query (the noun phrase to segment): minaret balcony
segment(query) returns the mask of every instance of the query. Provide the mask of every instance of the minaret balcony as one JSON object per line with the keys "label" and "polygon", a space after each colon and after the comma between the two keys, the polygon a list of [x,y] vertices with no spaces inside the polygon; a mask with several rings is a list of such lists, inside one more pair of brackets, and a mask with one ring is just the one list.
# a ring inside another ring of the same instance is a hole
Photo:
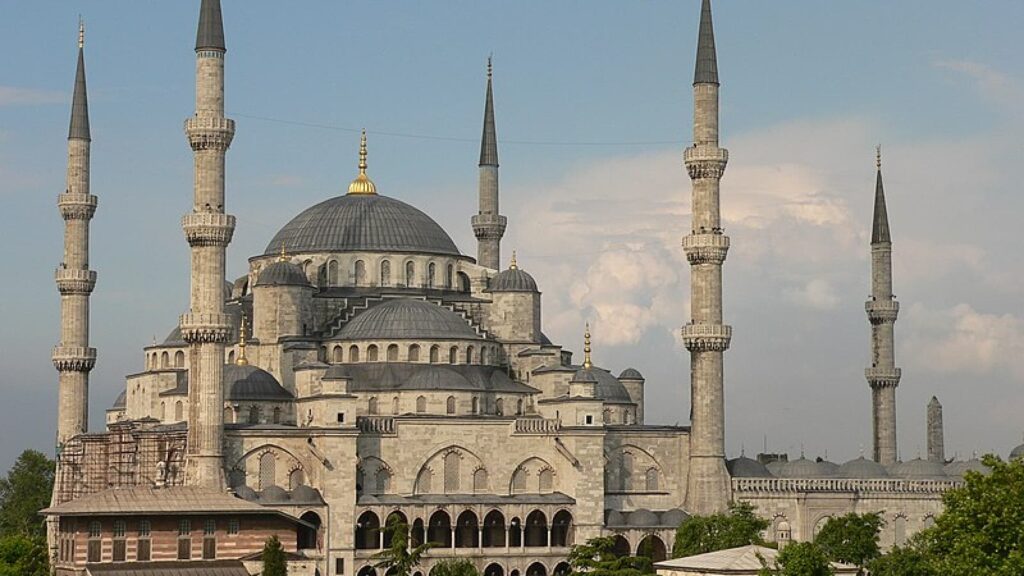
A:
{"label": "minaret balcony", "polygon": [[232,333],[232,318],[229,314],[203,313],[187,313],[180,316],[179,323],[181,334],[184,341],[190,343],[227,342]]}
{"label": "minaret balcony", "polygon": [[691,179],[714,178],[722,178],[729,156],[727,149],[714,146],[699,145],[690,147],[684,150],[684,161]]}
{"label": "minaret balcony", "polygon": [[224,151],[231,145],[235,131],[235,124],[233,120],[220,116],[192,116],[185,121],[185,129],[190,145],[194,151],[213,149]]}
{"label": "minaret balcony", "polygon": [[723,263],[730,245],[730,238],[722,234],[708,233],[695,233],[682,238],[682,246],[691,265],[710,263],[719,264]]}
{"label": "minaret balcony", "polygon": [[94,271],[86,269],[71,269],[58,267],[55,272],[55,278],[59,292],[62,294],[88,294],[93,291],[98,274]]}
{"label": "minaret balcony", "polygon": [[234,216],[215,212],[198,212],[182,216],[182,225],[186,238],[190,246],[227,246],[232,238],[236,220]]}
{"label": "minaret balcony", "polygon": [[681,333],[684,344],[688,350],[692,352],[713,351],[722,351],[727,350],[731,342],[732,330],[731,326],[719,324],[687,324],[682,327]]}
{"label": "minaret balcony", "polygon": [[897,386],[901,378],[901,368],[873,367],[865,368],[865,376],[869,383],[873,388],[878,387],[893,387]]}
{"label": "minaret balcony", "polygon": [[865,309],[872,324],[876,324],[884,322],[893,322],[897,319],[899,310],[899,303],[895,300],[870,300],[865,303]]}
{"label": "minaret balcony", "polygon": [[86,372],[91,370],[95,365],[97,354],[96,349],[91,347],[56,346],[53,350],[52,359],[55,368],[59,371],[67,371]]}
{"label": "minaret balcony", "polygon": [[477,239],[500,239],[503,235],[507,226],[507,217],[495,214],[478,214],[471,217],[471,224],[475,235]]}
{"label": "minaret balcony", "polygon": [[98,199],[95,195],[66,192],[58,195],[57,205],[64,220],[87,220],[92,218],[98,205]]}

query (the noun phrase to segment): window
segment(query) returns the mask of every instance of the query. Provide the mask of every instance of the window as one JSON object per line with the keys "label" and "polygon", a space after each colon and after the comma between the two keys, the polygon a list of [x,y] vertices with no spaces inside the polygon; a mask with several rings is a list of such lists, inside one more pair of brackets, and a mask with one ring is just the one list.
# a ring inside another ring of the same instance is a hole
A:
{"label": "window", "polygon": [[191,534],[191,521],[187,519],[179,520],[178,536],[186,536]]}
{"label": "window", "polygon": [[115,520],[113,524],[113,538],[112,561],[117,562],[124,562],[126,553],[125,539],[126,531],[126,523],[122,520]]}
{"label": "window", "polygon": [[138,538],[146,538],[150,537],[151,531],[151,522],[148,520],[140,520],[138,524]]}
{"label": "window", "polygon": [[332,260],[328,263],[327,272],[327,282],[328,286],[338,286],[338,263],[336,260]]}
{"label": "window", "polygon": [[275,424],[279,424],[281,420],[281,408],[276,406],[273,410],[272,422]]}
{"label": "window", "polygon": [[466,364],[473,364],[474,353],[474,349],[473,346],[469,346],[466,350]]}
{"label": "window", "polygon": [[447,414],[455,414],[456,410],[456,399],[452,396],[448,396],[446,403],[446,410]]}
{"label": "window", "polygon": [[177,401],[175,405],[175,421],[180,422],[184,420],[183,415],[183,401]]}
{"label": "window", "polygon": [[472,398],[471,407],[471,413],[474,414],[478,414],[479,412],[479,400],[476,396]]}
{"label": "window", "polygon": [[418,362],[420,354],[420,346],[416,344],[412,344],[414,345],[410,345],[408,352],[408,362]]}
{"label": "window", "polygon": [[366,284],[366,269],[365,262],[361,260],[357,260],[354,265],[354,277],[355,285],[362,286]]}
{"label": "window", "polygon": [[179,368],[183,368],[185,364],[185,356],[183,351],[178,351],[175,355],[175,366]]}
{"label": "window", "polygon": [[371,397],[368,402],[368,413],[372,415],[378,414],[378,401],[376,397]]}
{"label": "window", "polygon": [[249,410],[248,423],[255,424],[259,423],[260,419],[260,410],[258,406],[252,405]]}
{"label": "window", "polygon": [[435,286],[436,276],[436,266],[434,263],[430,263],[428,267],[427,282],[427,287],[432,288]]}
{"label": "window", "polygon": [[227,532],[228,535],[238,535],[240,531],[240,523],[238,519],[230,519],[229,522]]}
{"label": "window", "polygon": [[229,406],[224,408],[223,415],[224,423],[226,424],[233,423],[234,419],[233,409]]}
{"label": "window", "polygon": [[88,529],[87,562],[93,563],[101,561],[102,541],[101,542],[102,528],[102,524],[98,521],[93,521],[89,523]]}
{"label": "window", "polygon": [[339,363],[343,362],[343,350],[341,346],[335,346],[333,349],[333,357],[332,359],[333,363]]}
{"label": "window", "polygon": [[498,416],[502,416],[504,411],[503,406],[503,399],[499,398],[498,398],[495,403],[495,411]]}
{"label": "window", "polygon": [[359,349],[356,345],[352,345],[349,350],[349,363],[355,363],[359,362],[360,354]]}
{"label": "window", "polygon": [[204,536],[215,535],[216,531],[216,519],[207,519],[204,523]]}
{"label": "window", "polygon": [[261,491],[266,489],[275,484],[276,470],[276,459],[273,453],[267,451],[259,458],[259,487]]}
{"label": "window", "polygon": [[202,558],[207,560],[216,558],[216,521],[213,519],[207,519],[204,523],[204,532]]}
{"label": "window", "polygon": [[593,415],[586,415],[585,418],[585,422],[588,426],[589,425],[593,424],[593,419],[594,421]]}
{"label": "window", "polygon": [[416,409],[417,413],[425,413],[426,409],[427,399],[423,396],[419,396],[416,400]]}
{"label": "window", "polygon": [[189,519],[184,519],[179,522],[177,549],[177,559],[182,560],[191,560],[191,523]]}
{"label": "window", "polygon": [[538,484],[539,492],[544,493],[552,491],[553,483],[553,472],[550,468],[546,468],[540,471],[538,479]]}
{"label": "window", "polygon": [[392,476],[389,470],[381,468],[378,472],[376,478],[376,494],[386,494],[390,492],[391,477]]}
{"label": "window", "polygon": [[523,399],[518,399],[516,405],[516,415],[523,415]]}
{"label": "window", "polygon": [[414,286],[415,278],[415,266],[414,262],[410,261],[405,264],[405,282],[406,286],[410,287]]}
{"label": "window", "polygon": [[452,264],[449,264],[447,267],[445,281],[445,288],[451,289],[454,283],[454,268]]}
{"label": "window", "polygon": [[633,465],[634,459],[632,454],[628,452],[624,452],[622,456],[620,473],[621,483],[621,490],[626,491],[632,490],[632,481]]}
{"label": "window", "polygon": [[453,451],[446,454],[443,459],[444,465],[444,492],[449,494],[458,492],[460,488],[460,465],[461,457],[457,452]]}
{"label": "window", "polygon": [[338,425],[339,424],[341,424],[345,422],[345,414],[342,412],[338,412],[336,416]]}
{"label": "window", "polygon": [[335,567],[335,575],[344,575],[344,558],[336,558]]}
{"label": "window", "polygon": [[151,543],[150,539],[151,529],[151,524],[149,520],[140,520],[138,524],[138,534],[136,558],[137,561],[149,561],[151,558]]}
{"label": "window", "polygon": [[646,471],[645,485],[646,491],[659,491],[659,476],[657,468],[651,468]]}
{"label": "window", "polygon": [[391,283],[391,266],[390,261],[386,260],[381,262],[380,278],[380,282],[381,286],[389,286]]}
{"label": "window", "polygon": [[430,363],[437,363],[440,361],[439,358],[440,351],[439,346],[435,345],[430,348],[429,359]]}
{"label": "window", "polygon": [[481,468],[474,471],[473,482],[473,488],[475,493],[486,492],[488,487],[488,475],[486,469]]}
{"label": "window", "polygon": [[526,491],[527,476],[525,470],[518,468],[514,473],[512,479],[512,489],[513,493],[522,493]]}
{"label": "window", "polygon": [[398,357],[399,349],[397,344],[392,344],[388,346],[386,354],[386,358],[388,362],[398,362]]}
{"label": "window", "polygon": [[293,490],[300,486],[305,485],[305,477],[304,472],[301,468],[297,468],[289,473],[289,490]]}
{"label": "window", "polygon": [[378,362],[378,347],[375,345],[370,345],[367,349],[367,362]]}
{"label": "window", "polygon": [[393,398],[392,403],[392,414],[394,415],[398,415],[400,411],[400,406],[399,399],[397,396]]}
{"label": "window", "polygon": [[458,348],[454,346],[450,348],[449,355],[449,364],[456,364],[458,360]]}

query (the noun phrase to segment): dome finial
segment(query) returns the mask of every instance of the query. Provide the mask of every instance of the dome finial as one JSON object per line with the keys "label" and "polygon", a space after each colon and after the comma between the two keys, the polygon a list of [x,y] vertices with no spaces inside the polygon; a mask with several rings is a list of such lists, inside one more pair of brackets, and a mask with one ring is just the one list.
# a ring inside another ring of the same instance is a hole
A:
{"label": "dome finial", "polygon": [[492,54],[488,56],[487,65],[487,76],[489,80],[492,78],[493,67],[492,66],[492,60],[493,54]]}
{"label": "dome finial", "polygon": [[282,240],[280,247],[279,261],[284,262],[288,262],[288,257],[286,253],[286,249],[285,242]]}
{"label": "dome finial", "polygon": [[239,333],[239,353],[236,362],[237,365],[242,366],[248,365],[248,361],[245,354],[246,346],[246,333],[247,327],[246,316],[243,311],[241,319],[241,323]]}
{"label": "dome finial", "polygon": [[514,270],[518,269],[516,257],[516,252],[517,251],[513,250],[509,267],[510,270]]}
{"label": "dome finial", "polygon": [[361,135],[359,158],[359,175],[352,182],[349,187],[348,194],[376,194],[375,184],[368,177],[366,173],[367,167],[367,143],[366,130],[363,129]]}
{"label": "dome finial", "polygon": [[591,337],[589,323],[588,321],[585,326],[584,343],[584,359],[583,368],[588,370],[592,368],[591,355]]}
{"label": "dome finial", "polygon": [[880,144],[876,146],[876,169],[880,171],[881,165],[881,146]]}
{"label": "dome finial", "polygon": [[84,20],[80,14],[79,17],[79,28],[78,45],[79,49],[83,49],[84,47],[85,27]]}

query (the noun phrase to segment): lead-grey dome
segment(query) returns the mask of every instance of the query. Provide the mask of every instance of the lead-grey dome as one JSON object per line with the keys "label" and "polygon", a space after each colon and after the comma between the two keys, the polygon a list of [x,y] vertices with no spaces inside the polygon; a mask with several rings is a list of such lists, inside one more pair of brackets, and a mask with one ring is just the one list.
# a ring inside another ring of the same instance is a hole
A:
{"label": "lead-grey dome", "polygon": [[854,460],[849,461],[840,466],[836,474],[837,477],[851,479],[869,479],[888,478],[889,474],[886,470],[884,466],[874,461],[868,460],[862,456]]}
{"label": "lead-grey dome", "polygon": [[250,365],[226,364],[223,370],[223,378],[226,385],[226,396],[228,400],[276,400],[281,401],[293,399],[293,395],[281,386],[273,375],[257,367]]}
{"label": "lead-grey dome", "polygon": [[640,372],[634,368],[631,367],[624,370],[619,376],[619,380],[644,380],[644,378]]}
{"label": "lead-grey dome", "polygon": [[538,287],[536,282],[532,276],[526,272],[518,268],[509,268],[499,273],[492,278],[487,289],[492,292],[538,292]]}
{"label": "lead-grey dome", "polygon": [[337,337],[343,340],[419,339],[482,339],[465,319],[448,309],[422,300],[402,299],[394,299],[377,305],[357,315],[340,330]]}
{"label": "lead-grey dome", "polygon": [[309,282],[306,276],[300,268],[296,265],[286,261],[276,261],[265,267],[258,275],[255,286],[309,286]]}
{"label": "lead-grey dome", "polygon": [[399,200],[374,194],[351,194],[332,198],[306,209],[281,228],[267,246],[265,256],[278,253],[282,245],[291,253],[316,252],[402,252],[462,256],[447,233],[431,218],[416,208]]}
{"label": "lead-grey dome", "polygon": [[773,476],[766,466],[753,459],[743,456],[739,456],[741,457],[726,461],[726,465],[730,475],[737,478],[769,478]]}
{"label": "lead-grey dome", "polygon": [[896,477],[907,479],[928,479],[941,480],[949,478],[942,463],[934,461],[925,460],[920,458],[901,463],[892,469],[892,475]]}
{"label": "lead-grey dome", "polygon": [[987,474],[990,470],[977,457],[970,460],[964,461],[955,461],[948,464],[944,467],[946,474],[951,477],[958,478],[962,478],[966,472],[971,471],[978,472],[982,474]]}
{"label": "lead-grey dome", "polygon": [[801,456],[801,458],[786,463],[781,469],[780,476],[787,478],[820,478],[832,476],[831,471],[828,467],[821,466],[821,463],[809,460]]}
{"label": "lead-grey dome", "polygon": [[1009,460],[1015,460],[1024,457],[1024,443],[1016,447],[1011,451],[1009,456]]}
{"label": "lead-grey dome", "polygon": [[111,407],[111,409],[124,409],[126,406],[126,390],[121,392],[116,398],[114,402]]}

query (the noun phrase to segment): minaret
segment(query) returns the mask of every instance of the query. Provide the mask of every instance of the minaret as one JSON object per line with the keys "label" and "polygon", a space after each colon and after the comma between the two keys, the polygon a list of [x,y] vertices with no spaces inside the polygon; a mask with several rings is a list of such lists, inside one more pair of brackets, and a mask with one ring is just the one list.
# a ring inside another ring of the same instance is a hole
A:
{"label": "minaret", "polygon": [[899,305],[892,293],[891,241],[881,171],[881,153],[879,147],[876,157],[876,185],[871,244],[871,296],[865,306],[872,329],[871,338],[871,365],[864,373],[872,391],[873,459],[883,464],[895,463],[897,457],[896,420],[896,391],[901,375],[901,370],[894,365],[894,323],[898,317]]}
{"label": "minaret", "polygon": [[182,337],[190,346],[188,435],[186,453],[186,484],[221,489],[225,484],[222,463],[223,407],[222,377],[225,345],[231,333],[231,319],[224,309],[225,253],[235,226],[235,217],[225,213],[225,155],[235,132],[234,122],[224,116],[224,60],[226,51],[219,0],[202,0],[196,43],[196,112],[185,123],[185,130],[194,155],[194,197],[192,210],[182,218],[184,232],[191,249],[191,277],[190,310],[179,319]]}
{"label": "minaret", "polygon": [[500,243],[507,225],[507,218],[499,214],[499,191],[497,146],[492,87],[492,63],[489,57],[487,68],[487,82],[484,121],[479,166],[479,213],[471,218],[471,222],[474,233],[478,241],[478,264],[497,271],[500,266]]}
{"label": "minaret", "polygon": [[65,191],[58,196],[58,206],[65,223],[63,260],[54,276],[61,296],[61,342],[53,349],[52,361],[59,372],[57,452],[69,438],[88,430],[88,390],[89,374],[96,362],[96,349],[89,346],[90,295],[94,288],[97,274],[89,268],[89,230],[98,202],[97,197],[90,194],[90,151],[91,141],[89,123],[84,56],[84,24],[80,22],[78,42],[78,58],[68,139],[68,161]]}
{"label": "minaret", "polygon": [[686,508],[692,514],[707,514],[726,510],[730,499],[730,480],[725,466],[723,356],[731,341],[731,327],[722,323],[722,268],[729,246],[729,238],[723,234],[719,208],[719,184],[728,160],[728,151],[719,147],[719,81],[710,0],[703,0],[693,87],[694,101],[694,145],[684,151],[684,161],[692,183],[692,234],[683,238],[683,247],[691,267],[691,320],[682,330],[683,341],[691,356],[691,413],[690,456]]}
{"label": "minaret", "polygon": [[945,463],[943,422],[942,405],[934,395],[927,407],[927,450],[928,460],[943,463]]}

